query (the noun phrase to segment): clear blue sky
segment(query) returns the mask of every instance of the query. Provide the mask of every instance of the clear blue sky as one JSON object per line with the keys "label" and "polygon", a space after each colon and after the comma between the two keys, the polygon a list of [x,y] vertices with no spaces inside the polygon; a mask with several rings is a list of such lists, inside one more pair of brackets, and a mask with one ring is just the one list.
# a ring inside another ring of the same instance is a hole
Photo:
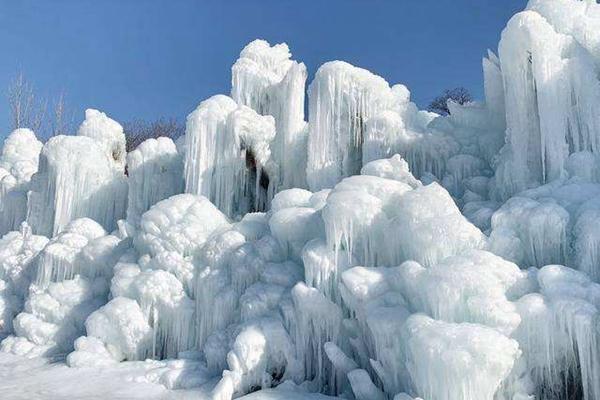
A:
{"label": "clear blue sky", "polygon": [[295,59],[302,61],[309,67],[309,82],[319,65],[327,61],[338,59],[366,68],[382,76],[391,83],[403,83],[409,87],[416,102],[422,107],[445,88],[465,86],[478,98],[482,97],[481,59],[487,48],[496,49],[501,30],[512,15],[526,6],[526,0],[308,0],[302,1],[280,0],[195,0],[0,0],[0,136],[4,136],[9,128],[5,89],[18,71],[22,71],[41,96],[52,97],[64,90],[68,105],[75,114],[79,125],[86,107],[98,108],[121,122],[137,118],[150,120],[161,116],[183,118],[202,100],[216,93],[230,94],[230,68],[245,44],[256,38],[263,38],[272,43],[287,42]]}

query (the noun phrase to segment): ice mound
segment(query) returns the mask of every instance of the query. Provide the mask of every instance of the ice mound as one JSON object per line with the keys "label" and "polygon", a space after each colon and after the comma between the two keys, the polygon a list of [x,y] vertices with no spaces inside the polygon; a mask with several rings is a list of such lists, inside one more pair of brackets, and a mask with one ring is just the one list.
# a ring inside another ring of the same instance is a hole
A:
{"label": "ice mound", "polygon": [[441,399],[492,399],[503,381],[509,374],[520,353],[518,343],[492,329],[478,325],[464,324],[455,324],[437,321],[423,315],[416,314],[410,317],[403,328],[402,334],[406,339],[407,359],[407,368],[416,391],[428,399],[436,400]]}
{"label": "ice mound", "polygon": [[[15,336],[10,336],[2,342],[2,350],[32,357],[43,355],[47,356],[62,354],[71,350],[75,339],[83,332],[83,324],[90,313],[106,302],[113,266],[124,249],[119,238],[107,234],[100,225],[92,220],[84,218],[75,220],[68,224],[60,234],[45,244],[47,240],[39,240],[45,245],[35,260],[37,265],[34,271],[21,271],[21,285],[31,282],[27,290],[22,287],[18,291],[22,294],[28,293],[21,313],[16,316],[13,322]],[[31,240],[31,234],[25,231],[24,238]]]}
{"label": "ice mound", "polygon": [[194,309],[195,277],[194,257],[201,257],[200,253],[209,238],[218,231],[227,230],[229,226],[227,219],[217,208],[204,197],[188,194],[180,194],[159,202],[142,215],[139,231],[134,236],[134,254],[124,256],[115,266],[115,274],[111,286],[112,297],[122,296],[136,300],[147,322],[152,327],[153,337],[151,341],[138,344],[139,350],[134,355],[129,351],[124,351],[128,358],[148,356],[159,357],[175,357],[181,351],[190,350],[196,341]]}
{"label": "ice mound", "polygon": [[123,171],[126,163],[126,144],[122,126],[115,121],[109,118],[106,114],[94,109],[87,109],[85,112],[85,120],[80,126],[78,132],[78,136],[90,137],[100,146],[118,171]]}
{"label": "ice mound", "polygon": [[29,357],[56,355],[70,351],[76,338],[81,334],[85,318],[94,310],[104,303],[107,290],[107,283],[100,280],[91,282],[78,276],[71,280],[50,283],[47,288],[31,293],[25,304],[24,311],[18,315],[13,321],[15,336],[10,336],[2,341],[2,350]]}
{"label": "ice mound", "polygon": [[[448,256],[472,248],[481,248],[485,243],[485,236],[463,217],[450,196],[442,187],[435,183],[414,189],[405,183],[366,175],[347,178],[337,185],[327,198],[327,202],[322,211],[328,243],[332,251],[343,253],[360,264],[369,266],[397,264],[408,259],[413,259],[426,264],[431,264]],[[453,232],[452,236],[443,232]],[[437,241],[432,240],[435,234]]]}
{"label": "ice mound", "polygon": [[421,186],[421,182],[414,178],[414,176],[410,173],[408,164],[400,155],[396,154],[391,157],[392,158],[375,160],[365,164],[360,171],[361,175],[377,176],[383,178],[395,180],[405,183],[414,188]]}
{"label": "ice mound", "polygon": [[42,148],[42,144],[30,129],[16,129],[5,139],[0,156],[0,236],[10,231],[18,230],[21,223],[25,220],[27,211],[27,193],[32,175],[38,170],[38,164],[39,154]]}
{"label": "ice mound", "polygon": [[526,266],[541,266],[551,263],[565,263],[567,258],[567,227],[569,223],[569,213],[559,205],[552,201],[539,202],[532,199],[517,197],[513,197],[502,206],[492,217],[492,233],[489,244],[492,251],[510,260]]}
{"label": "ice mound", "polygon": [[510,301],[530,292],[535,288],[527,273],[521,270],[515,265],[484,251],[472,251],[461,255],[448,257],[436,265],[425,268],[412,261],[407,262],[398,267],[398,283],[402,289],[401,292],[414,310],[425,312],[437,319],[452,322],[475,322],[492,327],[509,336],[519,325],[521,320],[514,304]]}
{"label": "ice mound", "polygon": [[143,352],[149,348],[153,335],[152,330],[139,305],[135,300],[121,297],[117,297],[91,314],[85,322],[87,336],[82,336],[75,341],[75,352],[69,354],[67,361],[70,366],[85,366],[109,364],[127,359],[142,359],[147,355]]}
{"label": "ice mound", "polygon": [[[480,329],[491,332],[501,340],[507,341],[520,325],[521,317],[514,300],[535,290],[538,285],[528,273],[492,254],[479,250],[472,250],[464,254],[451,256],[431,267],[425,267],[411,260],[392,268],[380,267],[376,268],[354,267],[343,272],[341,291],[343,303],[351,312],[357,325],[351,329],[349,354],[362,354],[354,359],[361,368],[374,370],[376,378],[381,381],[386,393],[413,392],[421,396],[459,399],[465,396],[478,397],[475,392],[477,385],[472,387],[470,395],[457,392],[444,397],[443,392],[434,393],[436,373],[423,371],[424,375],[419,378],[412,374],[416,369],[405,349],[414,349],[407,336],[394,334],[407,329],[409,317],[414,313],[424,313],[435,319],[427,318],[438,326],[446,324],[464,332]],[[520,355],[517,347],[507,359],[508,365],[498,378],[491,378],[489,393],[484,398],[491,398],[503,380],[511,372],[512,364]],[[448,353],[438,357],[451,359],[453,352],[466,342],[441,347]],[[466,387],[464,383],[457,383],[463,378],[459,375],[451,378],[454,383],[446,385],[460,391]],[[353,325],[345,321],[344,330]],[[425,368],[433,367],[432,363],[427,363]],[[481,380],[489,377],[482,375]]]}
{"label": "ice mound", "polygon": [[188,194],[181,194],[173,196],[154,205],[149,211],[142,215],[139,232],[134,241],[139,252],[156,256],[162,252],[173,251],[185,256],[192,255],[198,250],[214,230],[229,225],[226,217],[211,203],[204,197]]}
{"label": "ice mound", "polygon": [[541,267],[547,264],[560,263],[585,272],[596,282],[600,279],[600,272],[597,261],[597,244],[600,237],[596,228],[595,219],[600,209],[600,185],[576,176],[554,181],[538,187],[521,192],[507,201],[496,211],[488,210],[492,215],[490,221],[491,228],[488,248],[497,254],[517,263],[524,268],[531,266]]}

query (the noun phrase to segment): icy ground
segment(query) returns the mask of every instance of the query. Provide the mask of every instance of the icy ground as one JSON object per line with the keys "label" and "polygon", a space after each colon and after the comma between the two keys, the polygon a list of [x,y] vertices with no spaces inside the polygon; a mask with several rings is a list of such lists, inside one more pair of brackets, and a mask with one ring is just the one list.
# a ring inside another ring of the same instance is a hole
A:
{"label": "icy ground", "polygon": [[[152,380],[154,371],[163,367],[160,363],[136,361],[123,363],[109,367],[69,368],[63,363],[39,358],[29,359],[6,353],[0,353],[0,392],[3,400],[104,400],[108,399],[117,400],[185,400],[189,399],[200,400],[210,399],[210,394],[213,384],[209,383],[207,387],[175,390],[170,390]],[[283,390],[265,390],[242,397],[246,400],[322,400],[333,399],[328,396]]]}
{"label": "icy ground", "polygon": [[47,399],[66,400],[78,399],[83,400],[103,400],[107,399],[124,400],[146,399],[150,400],[167,399],[202,399],[209,398],[199,389],[175,391],[168,390],[162,385],[148,381],[144,382],[140,378],[151,372],[154,367],[142,362],[124,362],[115,367],[70,368],[63,363],[53,363],[39,358],[33,359],[28,359],[10,354],[2,353],[0,357],[0,392],[4,400],[43,400]]}
{"label": "icy ground", "polygon": [[[600,6],[592,0],[530,0],[526,10],[515,15],[503,30],[497,55],[490,51],[482,60],[486,100],[460,105],[449,101],[450,116],[442,116],[417,109],[405,85],[391,85],[373,73],[341,61],[322,64],[307,89],[306,65],[292,59],[288,45],[256,40],[246,45],[232,68],[232,96],[219,94],[203,101],[188,115],[184,137],[149,139],[127,154],[122,126],[101,111],[88,109],[76,136],[56,136],[42,144],[29,129],[16,129],[5,140],[0,159],[0,399],[114,398],[287,399],[408,400],[600,400]],[[308,116],[304,115],[305,95],[308,99]]]}

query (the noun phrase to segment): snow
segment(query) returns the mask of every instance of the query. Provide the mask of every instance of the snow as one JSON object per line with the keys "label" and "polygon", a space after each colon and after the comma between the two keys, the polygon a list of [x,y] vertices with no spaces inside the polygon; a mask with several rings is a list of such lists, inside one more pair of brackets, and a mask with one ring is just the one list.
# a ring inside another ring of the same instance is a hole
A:
{"label": "snow", "polygon": [[16,130],[6,139],[0,159],[0,390],[6,398],[203,398],[215,400],[250,399],[461,400],[600,399],[600,193],[599,132],[600,7],[592,1],[530,0],[526,10],[513,17],[503,32],[498,55],[490,51],[482,59],[485,98],[483,102],[449,103],[450,116],[441,116],[417,109],[406,86],[387,82],[380,76],[342,61],[324,63],[308,88],[308,124],[304,119],[306,67],[293,59],[288,45],[256,40],[246,46],[233,66],[231,96],[217,95],[201,102],[188,116],[185,136],[175,142],[167,138],[149,139],[127,155],[122,126],[100,111],[87,110],[77,136],[56,136],[42,145],[28,129]]}
{"label": "snow", "polygon": [[149,399],[209,399],[207,390],[168,390],[158,379],[163,376],[165,369],[177,371],[173,368],[168,368],[165,363],[135,362],[127,362],[106,367],[78,368],[69,368],[63,364],[50,362],[44,359],[25,360],[20,357],[9,354],[0,353],[0,388],[5,398],[13,400],[42,400],[46,399],[67,400],[75,398],[85,400],[101,400],[110,398],[116,400]]}

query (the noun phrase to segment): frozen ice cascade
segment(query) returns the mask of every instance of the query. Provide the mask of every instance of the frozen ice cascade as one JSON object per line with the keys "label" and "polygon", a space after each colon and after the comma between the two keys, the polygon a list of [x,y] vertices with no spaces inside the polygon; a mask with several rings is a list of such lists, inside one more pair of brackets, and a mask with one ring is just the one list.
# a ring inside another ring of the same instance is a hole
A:
{"label": "frozen ice cascade", "polygon": [[122,126],[104,113],[89,109],[76,136],[56,136],[42,144],[29,129],[17,129],[5,138],[0,161],[0,350],[17,356],[65,362],[71,368],[113,368],[137,362],[153,366],[152,372],[136,379],[159,383],[170,389],[198,388],[212,400],[242,398],[384,400],[600,400],[600,6],[591,0],[530,0],[526,10],[513,16],[502,33],[497,55],[489,50],[482,61],[485,100],[460,105],[450,101],[448,117],[418,109],[404,84],[391,85],[378,75],[338,60],[321,65],[307,87],[307,66],[293,59],[288,45],[256,40],[246,45],[232,68],[232,92],[210,96],[189,113],[184,137],[149,139],[127,154]]}

